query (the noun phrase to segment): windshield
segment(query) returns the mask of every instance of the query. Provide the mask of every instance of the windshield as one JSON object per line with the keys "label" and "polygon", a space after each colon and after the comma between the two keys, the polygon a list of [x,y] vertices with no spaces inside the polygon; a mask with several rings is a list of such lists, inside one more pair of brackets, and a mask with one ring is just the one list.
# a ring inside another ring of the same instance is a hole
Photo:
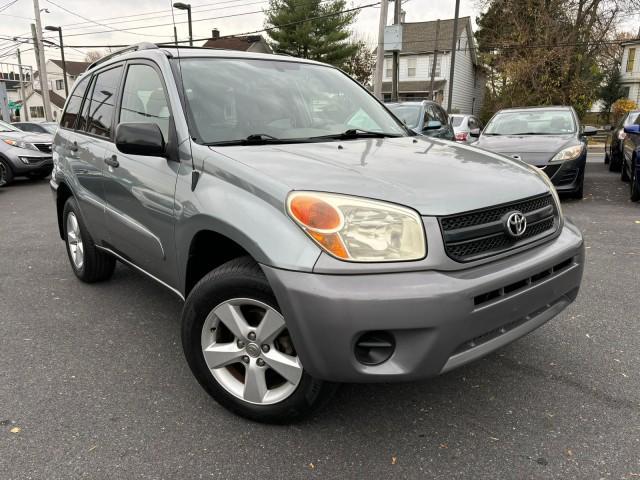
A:
{"label": "windshield", "polygon": [[57,123],[51,123],[42,123],[41,125],[47,132],[51,134],[55,134],[58,126]]}
{"label": "windshield", "polygon": [[0,120],[0,131],[6,132],[17,131],[21,131],[17,128],[5,122]]}
{"label": "windshield", "polygon": [[411,105],[394,104],[386,106],[393,112],[394,115],[410,128],[414,129],[418,126],[420,118],[420,106],[416,105]]}
{"label": "windshield", "polygon": [[451,116],[451,123],[453,127],[457,127],[461,125],[463,121],[464,117],[462,116]]}
{"label": "windshield", "polygon": [[407,134],[400,124],[365,90],[339,70],[325,66],[285,61],[214,58],[181,59],[181,71],[194,135],[198,142],[206,144],[227,143],[255,136],[277,140],[311,139],[315,137],[340,134],[348,130],[375,132],[397,136]]}
{"label": "windshield", "polygon": [[507,111],[497,113],[490,121],[484,130],[483,135],[516,135],[520,134],[539,135],[557,135],[575,133],[575,125],[572,113],[567,110],[524,110],[520,111]]}
{"label": "windshield", "polygon": [[640,112],[630,112],[626,117],[624,121],[624,125],[622,126],[627,126],[632,124],[635,123],[636,120]]}

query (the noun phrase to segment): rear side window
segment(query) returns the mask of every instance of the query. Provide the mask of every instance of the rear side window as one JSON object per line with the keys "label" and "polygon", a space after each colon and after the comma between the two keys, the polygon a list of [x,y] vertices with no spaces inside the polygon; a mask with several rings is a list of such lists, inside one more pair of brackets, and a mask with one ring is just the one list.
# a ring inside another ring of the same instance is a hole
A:
{"label": "rear side window", "polygon": [[60,123],[61,127],[71,129],[75,126],[82,101],[84,95],[88,84],[89,77],[83,77],[76,85],[72,93]]}
{"label": "rear side window", "polygon": [[86,130],[88,123],[88,118],[89,114],[88,114],[91,101],[91,97],[95,81],[92,81],[87,89],[86,99],[82,107],[82,110],[79,116],[76,128],[82,131]]}
{"label": "rear side window", "polygon": [[168,130],[170,113],[167,100],[162,83],[155,69],[148,65],[138,64],[129,66],[123,90],[119,122],[148,122],[157,124],[160,128],[166,142],[168,138]]}
{"label": "rear side window", "polygon": [[89,133],[107,138],[111,138],[112,122],[114,114],[117,90],[120,81],[122,70],[122,66],[121,66],[97,74],[91,97],[91,101],[88,112],[88,124],[86,131]]}

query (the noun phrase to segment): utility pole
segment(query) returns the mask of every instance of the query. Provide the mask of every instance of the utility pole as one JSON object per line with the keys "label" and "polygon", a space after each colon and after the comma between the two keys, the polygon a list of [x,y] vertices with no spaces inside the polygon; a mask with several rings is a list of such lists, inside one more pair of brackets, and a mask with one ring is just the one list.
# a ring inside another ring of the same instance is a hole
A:
{"label": "utility pole", "polygon": [[43,103],[46,121],[50,122],[53,121],[49,93],[49,87],[45,63],[44,47],[42,40],[42,28],[40,16],[39,0],[33,0],[36,25],[31,24],[31,27],[34,38],[34,47],[36,51],[36,56],[40,77],[41,94],[43,99]]}
{"label": "utility pole", "polygon": [[[392,76],[392,101],[396,102],[400,99],[398,98],[399,78],[399,50],[394,50],[393,53]],[[401,20],[401,0],[394,0],[394,25],[399,25]]]}
{"label": "utility pole", "polygon": [[180,10],[186,10],[187,12],[188,19],[189,41],[189,45],[193,47],[192,25],[191,8],[191,4],[186,4],[181,2],[177,2],[173,4],[173,7]]}
{"label": "utility pole", "polygon": [[22,68],[21,55],[19,47],[16,52],[17,54],[19,72],[20,94],[22,103],[22,107],[20,113],[20,121],[29,121],[28,114],[28,109],[26,105],[26,99],[24,91],[24,84]]}
{"label": "utility pole", "polygon": [[387,20],[388,12],[388,0],[382,0],[380,6],[380,12],[377,53],[374,85],[374,94],[379,100],[383,100],[382,88],[384,65],[384,32]]}
{"label": "utility pole", "polygon": [[59,34],[59,38],[61,53],[62,66],[64,81],[65,94],[65,98],[68,98],[69,94],[68,89],[67,73],[63,42],[62,29],[61,27],[50,26],[46,26],[45,29],[49,31],[57,31]]}
{"label": "utility pole", "polygon": [[437,61],[438,47],[439,37],[440,23],[440,19],[438,19],[436,24],[435,45],[433,54],[431,74],[430,90],[431,100],[435,100],[434,89],[434,85],[436,69]]}
{"label": "utility pole", "polygon": [[448,91],[447,112],[451,113],[452,109],[451,102],[452,104],[453,82],[454,78],[455,58],[456,51],[457,47],[458,35],[458,24],[459,12],[460,0],[456,0],[455,12],[453,28],[453,35],[451,52],[450,61],[450,65],[449,86]]}

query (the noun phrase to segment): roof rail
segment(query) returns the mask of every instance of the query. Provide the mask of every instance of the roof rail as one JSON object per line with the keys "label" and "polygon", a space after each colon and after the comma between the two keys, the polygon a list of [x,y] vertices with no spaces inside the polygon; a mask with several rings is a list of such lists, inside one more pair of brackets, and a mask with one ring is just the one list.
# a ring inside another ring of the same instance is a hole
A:
{"label": "roof rail", "polygon": [[111,53],[95,61],[88,66],[86,71],[88,71],[100,64],[105,62],[115,57],[124,53],[135,51],[151,49],[158,49],[159,47],[155,44],[148,42],[141,42],[124,48]]}

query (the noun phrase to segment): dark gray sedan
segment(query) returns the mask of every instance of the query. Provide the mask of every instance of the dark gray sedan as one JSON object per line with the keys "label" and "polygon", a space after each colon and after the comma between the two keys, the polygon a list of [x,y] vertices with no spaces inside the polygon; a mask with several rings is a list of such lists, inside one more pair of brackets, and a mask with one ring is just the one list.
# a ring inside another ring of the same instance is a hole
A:
{"label": "dark gray sedan", "polygon": [[549,176],[557,191],[578,198],[582,198],[587,149],[586,136],[593,135],[598,131],[592,126],[581,127],[576,113],[572,107],[561,106],[503,109],[496,113],[487,124],[483,131],[475,130],[471,132],[472,136],[479,137],[475,146],[521,160],[542,170]]}

